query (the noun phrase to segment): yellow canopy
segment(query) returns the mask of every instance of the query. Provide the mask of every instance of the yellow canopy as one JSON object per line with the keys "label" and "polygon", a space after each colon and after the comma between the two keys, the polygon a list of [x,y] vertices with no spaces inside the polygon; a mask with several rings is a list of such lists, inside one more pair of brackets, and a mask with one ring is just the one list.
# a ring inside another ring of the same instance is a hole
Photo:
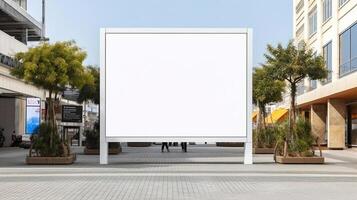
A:
{"label": "yellow canopy", "polygon": [[252,118],[253,122],[256,122],[257,121],[258,111],[254,111],[252,114]]}
{"label": "yellow canopy", "polygon": [[277,108],[279,109],[274,110],[270,115],[265,118],[265,122],[269,124],[280,122],[284,121],[287,117],[288,119],[288,109],[281,108]]}

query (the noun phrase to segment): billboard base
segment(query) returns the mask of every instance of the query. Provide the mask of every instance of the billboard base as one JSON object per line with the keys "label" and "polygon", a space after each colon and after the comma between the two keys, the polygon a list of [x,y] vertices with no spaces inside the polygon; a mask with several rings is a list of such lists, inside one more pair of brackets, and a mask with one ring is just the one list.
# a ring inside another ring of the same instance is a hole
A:
{"label": "billboard base", "polygon": [[[252,142],[245,142],[244,145],[244,164],[247,165],[253,164],[253,161]],[[108,164],[108,142],[104,141],[106,140],[101,140],[100,145],[100,163],[101,165],[105,165]]]}

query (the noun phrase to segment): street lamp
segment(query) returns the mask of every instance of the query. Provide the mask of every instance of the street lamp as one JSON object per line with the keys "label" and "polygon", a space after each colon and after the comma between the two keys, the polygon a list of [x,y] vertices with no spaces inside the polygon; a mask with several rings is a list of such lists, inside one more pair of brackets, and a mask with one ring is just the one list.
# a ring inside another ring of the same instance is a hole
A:
{"label": "street lamp", "polygon": [[46,38],[45,33],[46,33],[45,18],[45,0],[42,0],[42,26],[41,37],[41,41],[47,41],[50,39]]}

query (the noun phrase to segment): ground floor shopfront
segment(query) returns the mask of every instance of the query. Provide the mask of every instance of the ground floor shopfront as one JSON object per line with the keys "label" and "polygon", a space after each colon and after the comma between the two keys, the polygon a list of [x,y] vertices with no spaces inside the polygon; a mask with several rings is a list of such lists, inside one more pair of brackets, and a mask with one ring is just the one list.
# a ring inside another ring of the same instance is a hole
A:
{"label": "ground floor shopfront", "polygon": [[[0,127],[3,131],[3,135],[5,136],[5,140],[3,146],[10,146],[12,142],[12,135],[22,135],[26,134],[26,124],[27,118],[31,120],[28,110],[39,113],[41,116],[42,111],[45,107],[46,91],[26,83],[22,81],[11,76],[9,67],[1,66],[0,67]],[[36,102],[26,102],[30,98],[34,98]],[[28,106],[33,106],[31,107],[35,109],[27,109]],[[29,103],[32,105],[27,105]]]}
{"label": "ground floor shopfront", "polygon": [[348,147],[357,147],[357,89],[351,89],[335,95],[328,98],[323,98],[316,101],[310,104],[305,104],[299,107],[303,113],[305,117],[311,121],[312,131],[313,134],[319,137],[321,144],[325,144],[328,148],[333,149],[342,149]]}

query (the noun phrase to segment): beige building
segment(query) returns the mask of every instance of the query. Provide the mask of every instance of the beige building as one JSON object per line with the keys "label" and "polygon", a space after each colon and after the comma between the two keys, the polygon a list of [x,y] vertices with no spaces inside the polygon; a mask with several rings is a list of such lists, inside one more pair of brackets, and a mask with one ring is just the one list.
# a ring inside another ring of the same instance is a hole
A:
{"label": "beige building", "polygon": [[326,144],[330,149],[341,149],[350,146],[357,146],[357,0],[293,0],[293,34],[294,40],[298,46],[303,41],[318,54],[323,55],[326,62],[326,66],[330,72],[328,78],[324,81],[313,81],[306,79],[300,87],[298,94],[297,103],[299,107],[312,122],[313,133],[321,137],[321,142]]}
{"label": "beige building", "polygon": [[41,34],[41,23],[37,21],[26,11],[27,7],[27,0],[0,0],[0,129],[4,129],[4,133],[5,139],[4,146],[8,146],[12,143],[11,138],[12,134],[21,135],[25,134],[26,130],[26,101],[28,97],[34,97],[42,99],[42,108],[44,108],[44,101],[46,98],[46,93],[45,91],[28,84],[11,76],[10,71],[16,64],[13,58],[14,55],[19,52],[23,52],[28,50],[27,43],[29,41],[39,41]]}

